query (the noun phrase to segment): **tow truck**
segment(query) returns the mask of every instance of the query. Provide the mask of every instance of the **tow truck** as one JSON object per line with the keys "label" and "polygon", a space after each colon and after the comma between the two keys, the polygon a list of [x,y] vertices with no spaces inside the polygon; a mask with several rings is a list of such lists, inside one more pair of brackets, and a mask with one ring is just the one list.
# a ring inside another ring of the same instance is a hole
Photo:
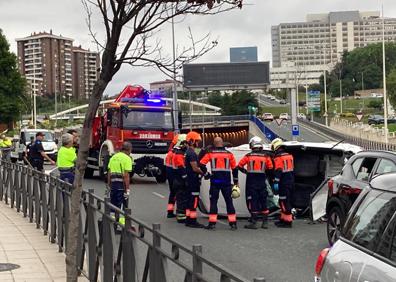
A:
{"label": "tow truck", "polygon": [[157,182],[162,183],[166,181],[166,177],[164,163],[164,158],[174,137],[173,114],[172,109],[160,95],[156,95],[140,86],[135,86],[127,85],[114,101],[107,106],[102,114],[95,117],[93,123],[90,144],[90,148],[87,167],[84,175],[89,178],[93,176],[94,171],[98,170],[101,177],[105,177],[107,170],[108,161],[115,152],[119,151],[124,141],[132,143],[132,156],[134,160],[132,175],[136,174],[142,177],[155,177]]}

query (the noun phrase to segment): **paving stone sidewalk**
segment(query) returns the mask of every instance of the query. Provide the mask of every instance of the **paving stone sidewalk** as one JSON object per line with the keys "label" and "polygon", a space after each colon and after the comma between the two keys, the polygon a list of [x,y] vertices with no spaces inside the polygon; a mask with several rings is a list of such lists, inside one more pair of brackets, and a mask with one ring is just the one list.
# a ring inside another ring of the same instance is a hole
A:
{"label": "paving stone sidewalk", "polygon": [[[19,265],[19,268],[9,271],[0,271],[0,282],[23,281],[35,282],[60,281],[66,281],[65,264],[65,255],[58,252],[57,245],[49,242],[48,236],[44,236],[42,229],[36,229],[36,225],[28,222],[28,218],[23,218],[22,214],[11,208],[3,202],[0,202],[0,270],[2,265],[6,263]],[[81,277],[78,281],[89,281]]]}

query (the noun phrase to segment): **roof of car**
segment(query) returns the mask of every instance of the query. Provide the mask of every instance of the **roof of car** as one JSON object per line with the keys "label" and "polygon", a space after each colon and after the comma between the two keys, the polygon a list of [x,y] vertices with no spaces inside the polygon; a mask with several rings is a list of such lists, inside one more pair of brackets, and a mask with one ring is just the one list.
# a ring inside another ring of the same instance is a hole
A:
{"label": "roof of car", "polygon": [[394,173],[387,173],[376,176],[371,180],[370,185],[372,188],[377,189],[394,192],[396,192],[396,173],[392,172]]}
{"label": "roof of car", "polygon": [[388,157],[396,160],[396,153],[392,151],[378,150],[371,150],[369,151],[362,151],[358,152],[358,155],[361,156],[363,155],[364,156],[383,157]]}

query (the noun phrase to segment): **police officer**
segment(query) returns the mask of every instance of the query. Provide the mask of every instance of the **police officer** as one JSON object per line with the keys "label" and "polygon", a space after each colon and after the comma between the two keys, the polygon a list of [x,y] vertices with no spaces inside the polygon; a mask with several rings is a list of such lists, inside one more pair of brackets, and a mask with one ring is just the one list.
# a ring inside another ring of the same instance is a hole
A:
{"label": "police officer", "polygon": [[29,161],[33,168],[38,169],[36,170],[43,171],[44,159],[48,160],[52,165],[55,165],[55,162],[46,154],[42,144],[42,141],[45,135],[41,132],[37,132],[36,135],[36,139],[34,143],[30,148],[29,153]]}
{"label": "police officer", "polygon": [[178,223],[185,223],[187,216],[187,212],[189,196],[187,189],[187,174],[185,164],[186,143],[186,134],[180,134],[178,141],[173,150],[173,156],[172,160],[173,170],[173,188],[176,194],[176,218]]}
{"label": "police officer", "polygon": [[244,156],[239,162],[238,167],[240,171],[247,174],[246,179],[246,201],[248,209],[251,214],[250,224],[243,226],[248,229],[257,229],[257,223],[259,215],[261,214],[263,219],[261,228],[268,229],[268,215],[269,211],[267,208],[267,198],[268,194],[266,184],[267,172],[273,169],[271,157],[263,150],[263,146],[261,138],[257,137],[253,137],[249,142],[249,146],[252,151]]}
{"label": "police officer", "polygon": [[121,207],[127,208],[126,205],[129,195],[130,176],[129,174],[132,170],[132,165],[133,161],[130,156],[132,149],[132,145],[128,142],[124,142],[122,145],[121,151],[113,155],[110,160],[108,166],[109,173],[108,174],[108,184],[111,188],[110,195],[111,203],[121,209]]}
{"label": "police officer", "polygon": [[58,152],[57,161],[57,166],[60,173],[60,179],[64,181],[72,184],[74,181],[74,170],[75,164],[77,157],[75,150],[73,146],[73,135],[67,133],[63,134],[61,139],[62,145]]}
{"label": "police officer", "polygon": [[293,219],[292,212],[291,199],[294,187],[294,165],[293,156],[285,151],[283,147],[283,141],[279,138],[277,138],[272,141],[271,145],[272,149],[275,153],[273,158],[274,166],[274,176],[273,189],[275,193],[279,191],[279,204],[281,209],[281,213],[279,221],[275,222],[275,226],[283,228],[291,228]]}
{"label": "police officer", "polygon": [[172,141],[169,148],[168,152],[166,155],[165,160],[166,174],[169,187],[169,193],[167,209],[167,218],[173,218],[177,216],[174,213],[176,198],[176,191],[174,190],[173,183],[174,174],[173,167],[173,157],[174,151],[173,153],[174,146],[178,143],[178,139],[180,135],[176,135]]}
{"label": "police officer", "polygon": [[[212,175],[210,177],[210,205],[209,224],[204,228],[209,229],[214,229],[217,221],[218,208],[217,205],[220,191],[221,192],[225,201],[227,210],[229,224],[232,230],[237,230],[236,214],[231,195],[232,194],[231,171],[232,173],[234,185],[238,185],[238,171],[235,158],[232,153],[231,153],[225,149],[223,141],[221,137],[216,137],[214,140],[214,148],[207,152],[200,161],[200,165],[206,166],[206,164],[210,163]],[[207,167],[201,167],[205,170]]]}
{"label": "police officer", "polygon": [[197,221],[197,209],[199,201],[200,189],[201,182],[199,177],[204,175],[204,172],[200,168],[198,164],[198,156],[195,150],[200,146],[202,139],[199,133],[192,131],[187,134],[186,139],[188,148],[187,149],[185,157],[185,163],[187,175],[187,190],[189,194],[189,200],[187,212],[186,226],[194,228],[203,228],[204,226]]}

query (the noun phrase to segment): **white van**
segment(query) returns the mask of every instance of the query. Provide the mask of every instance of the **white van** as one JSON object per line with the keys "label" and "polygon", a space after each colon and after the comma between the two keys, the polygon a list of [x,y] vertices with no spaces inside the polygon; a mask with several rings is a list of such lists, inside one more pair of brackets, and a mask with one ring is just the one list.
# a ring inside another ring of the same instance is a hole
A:
{"label": "white van", "polygon": [[30,144],[31,136],[35,139],[36,133],[41,132],[44,134],[44,138],[42,142],[45,152],[52,160],[56,160],[57,157],[58,147],[57,145],[58,141],[55,137],[54,132],[46,129],[25,129],[20,130],[19,140],[15,141],[15,149],[11,153],[11,159],[14,163],[18,160],[22,160],[23,153],[26,149],[26,146]]}

